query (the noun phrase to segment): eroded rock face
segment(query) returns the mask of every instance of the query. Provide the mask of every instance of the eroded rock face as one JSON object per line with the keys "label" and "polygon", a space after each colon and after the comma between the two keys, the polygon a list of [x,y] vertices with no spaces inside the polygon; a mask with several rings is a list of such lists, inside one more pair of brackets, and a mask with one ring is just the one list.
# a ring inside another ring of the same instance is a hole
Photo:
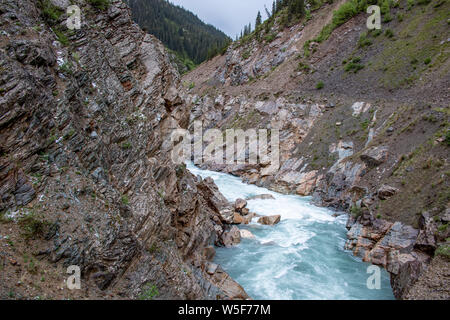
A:
{"label": "eroded rock face", "polygon": [[[363,218],[362,216],[357,219],[350,218],[347,227],[350,229],[347,235],[348,239],[345,246],[345,250],[352,250],[355,255],[361,257],[364,261],[384,267],[391,275],[391,282],[394,294],[399,299],[403,299],[414,283],[418,280],[430,261],[430,257],[426,252],[422,251],[421,243],[423,243],[420,234],[426,230],[418,230],[399,222],[393,223],[378,219],[374,219],[369,223],[363,223]],[[427,249],[428,241],[425,246]]]}
{"label": "eroded rock face", "polygon": [[[0,169],[0,210],[9,212],[26,205],[41,214],[52,227],[45,239],[36,239],[36,255],[55,264],[80,266],[87,296],[98,298],[112,297],[136,298],[149,283],[158,287],[158,298],[185,299],[247,298],[246,292],[222,271],[218,272],[204,266],[213,254],[209,248],[222,236],[223,230],[219,212],[227,204],[213,182],[207,179],[200,181],[181,166],[172,164],[170,136],[172,130],[188,124],[189,112],[180,93],[179,76],[174,70],[162,44],[152,36],[144,33],[131,21],[129,9],[122,1],[113,0],[106,11],[94,9],[84,0],[74,1],[85,13],[81,30],[70,33],[64,29],[64,13],[57,22],[68,36],[68,43],[61,46],[49,25],[44,23],[36,1],[26,0],[21,1],[7,0],[0,4],[1,17],[3,39],[0,52],[0,82],[2,89],[0,100],[0,132],[1,148]],[[56,1],[58,6],[65,6],[64,1]],[[21,36],[24,29],[27,37]]]}

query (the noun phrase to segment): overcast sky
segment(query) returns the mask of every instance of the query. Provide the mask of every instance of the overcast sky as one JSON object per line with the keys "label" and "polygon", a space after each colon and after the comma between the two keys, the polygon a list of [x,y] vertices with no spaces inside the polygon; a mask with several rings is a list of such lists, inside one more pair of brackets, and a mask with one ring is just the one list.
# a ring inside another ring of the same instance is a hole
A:
{"label": "overcast sky", "polygon": [[244,26],[250,22],[252,23],[252,28],[254,28],[257,12],[260,10],[264,21],[267,17],[264,8],[265,4],[269,10],[271,10],[273,0],[169,0],[170,2],[181,6],[197,15],[201,20],[214,26],[227,34],[234,39],[236,35],[240,33]]}

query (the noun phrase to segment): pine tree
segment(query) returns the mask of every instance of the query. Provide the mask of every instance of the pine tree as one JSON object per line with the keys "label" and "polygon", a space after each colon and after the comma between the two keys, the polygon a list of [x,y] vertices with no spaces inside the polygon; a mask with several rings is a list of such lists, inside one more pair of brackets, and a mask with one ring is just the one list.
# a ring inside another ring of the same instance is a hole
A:
{"label": "pine tree", "polygon": [[262,17],[260,11],[258,11],[258,12],[255,24],[255,29],[261,25],[262,21]]}

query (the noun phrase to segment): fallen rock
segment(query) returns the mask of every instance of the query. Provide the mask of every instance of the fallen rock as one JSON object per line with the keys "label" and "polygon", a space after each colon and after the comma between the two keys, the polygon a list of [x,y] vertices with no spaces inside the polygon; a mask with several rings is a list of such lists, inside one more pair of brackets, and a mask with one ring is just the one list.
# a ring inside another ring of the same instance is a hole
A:
{"label": "fallen rock", "polygon": [[378,191],[378,196],[381,200],[385,200],[393,196],[399,191],[398,189],[387,185],[383,185]]}
{"label": "fallen rock", "polygon": [[212,246],[208,246],[203,249],[203,255],[207,261],[212,261],[216,253],[215,248]]}
{"label": "fallen rock", "polygon": [[214,263],[207,263],[205,269],[208,274],[213,275],[216,271],[218,267],[218,265]]}
{"label": "fallen rock", "polygon": [[240,231],[236,226],[233,226],[230,230],[223,233],[222,237],[222,241],[225,246],[225,247],[229,248],[235,245],[240,243],[241,240]]}
{"label": "fallen rock", "polygon": [[244,223],[244,219],[239,213],[235,212],[234,215],[233,220],[233,224],[242,224]]}
{"label": "fallen rock", "polygon": [[237,210],[235,211],[241,212],[241,210],[247,206],[247,201],[243,199],[238,199],[235,201],[234,208]]}
{"label": "fallen rock", "polygon": [[234,220],[234,213],[231,209],[227,208],[220,211],[220,218],[221,222],[228,224],[232,224]]}
{"label": "fallen rock", "polygon": [[360,157],[362,161],[364,161],[367,165],[371,167],[375,167],[380,165],[385,162],[388,158],[388,148],[384,146],[380,146],[378,147],[374,147],[370,148],[363,153]]}
{"label": "fallen rock", "polygon": [[435,235],[437,231],[437,227],[430,216],[428,212],[424,212],[421,216],[419,220],[420,231],[415,244],[414,247],[419,250],[428,254],[433,255],[437,247]]}
{"label": "fallen rock", "polygon": [[261,217],[258,221],[258,223],[265,225],[274,225],[278,224],[281,220],[281,216],[279,215],[275,215],[273,216],[267,216]]}
{"label": "fallen rock", "polygon": [[242,215],[245,216],[249,214],[250,212],[251,211],[247,208],[243,208],[241,211]]}

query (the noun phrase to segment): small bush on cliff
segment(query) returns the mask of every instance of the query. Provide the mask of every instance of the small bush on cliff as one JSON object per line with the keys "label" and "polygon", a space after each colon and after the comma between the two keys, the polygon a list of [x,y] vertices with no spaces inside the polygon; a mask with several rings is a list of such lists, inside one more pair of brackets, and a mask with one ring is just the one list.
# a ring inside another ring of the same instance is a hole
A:
{"label": "small bush on cliff", "polygon": [[450,146],[450,130],[448,130],[445,135],[445,144],[448,146]]}
{"label": "small bush on cliff", "polygon": [[142,292],[140,296],[139,295],[139,300],[151,300],[160,294],[156,286],[151,284],[146,284],[142,290]]}
{"label": "small bush on cliff", "polygon": [[50,0],[40,0],[38,3],[38,7],[41,9],[42,15],[46,23],[50,25],[54,25],[56,24],[63,13],[63,11],[62,10],[51,3]]}
{"label": "small bush on cliff", "polygon": [[450,245],[441,245],[435,252],[435,256],[441,256],[445,258],[450,259]]}
{"label": "small bush on cliff", "polygon": [[320,90],[324,88],[324,84],[323,81],[319,81],[316,86],[316,89]]}
{"label": "small bush on cliff", "polygon": [[29,240],[30,239],[34,239],[43,236],[49,225],[47,221],[39,219],[34,213],[33,213],[21,218],[18,222],[18,223],[21,228],[23,232],[22,235],[25,239]]}
{"label": "small bush on cliff", "polygon": [[89,3],[96,8],[102,10],[106,10],[109,6],[110,5],[109,0],[88,0]]}

